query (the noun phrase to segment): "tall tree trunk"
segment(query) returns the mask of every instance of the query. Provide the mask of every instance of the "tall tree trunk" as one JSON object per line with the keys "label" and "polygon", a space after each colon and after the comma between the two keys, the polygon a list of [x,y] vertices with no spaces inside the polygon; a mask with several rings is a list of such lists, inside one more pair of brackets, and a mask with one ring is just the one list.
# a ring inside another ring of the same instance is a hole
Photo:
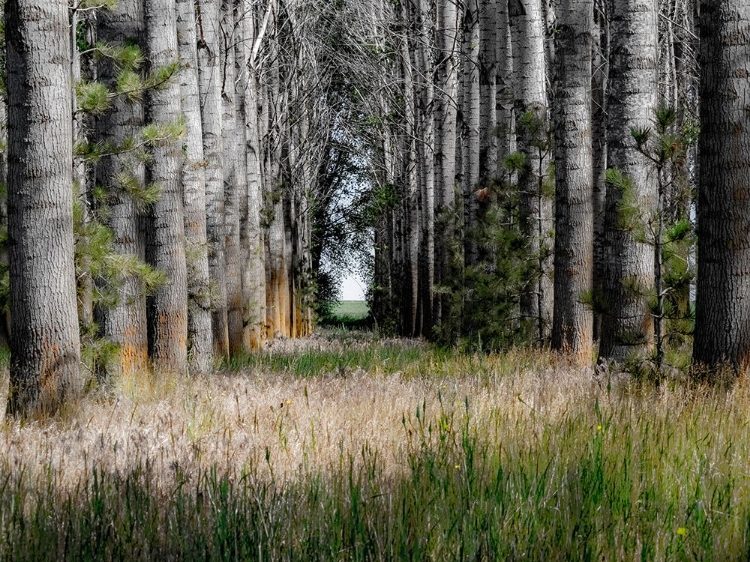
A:
{"label": "tall tree trunk", "polygon": [[466,232],[465,243],[465,262],[467,266],[477,265],[478,260],[477,232],[478,202],[475,194],[480,182],[481,121],[480,68],[480,41],[479,0],[466,0],[466,6],[464,24],[464,96],[461,107],[464,118],[464,158],[465,168],[463,172],[464,218]]}
{"label": "tall tree trunk", "polygon": [[[452,238],[449,232],[451,219],[448,215],[454,210],[455,204],[457,121],[458,71],[458,59],[461,43],[459,11],[455,0],[439,0],[438,5],[438,42],[440,65],[437,72],[438,84],[436,99],[436,186],[438,207],[437,216],[442,227],[436,230],[436,259],[437,263],[436,284],[445,285],[451,282],[449,245]],[[448,296],[441,290],[439,298],[435,299],[435,322],[438,326],[448,312]]]}
{"label": "tall tree trunk", "polygon": [[[410,56],[411,48],[411,33],[402,39],[401,45],[403,86],[405,110],[405,132],[403,136],[403,150],[404,212],[407,222],[404,234],[405,244],[405,269],[404,300],[405,336],[417,336],[418,318],[419,270],[419,258],[420,238],[418,205],[419,201],[418,175],[416,157],[417,116],[416,112],[413,67]],[[411,2],[402,4],[402,20],[407,26],[410,21],[409,8],[413,9]]]}
{"label": "tall tree trunk", "polygon": [[591,292],[593,284],[593,176],[591,86],[592,76],[592,42],[594,0],[563,0],[557,25],[558,89],[556,100],[556,217],[554,300],[552,343],[554,349],[570,352],[578,364],[585,365],[591,363],[593,346],[593,315],[590,307],[583,303],[583,294]]}
{"label": "tall tree trunk", "polygon": [[[595,30],[593,52],[592,93],[593,137],[593,201],[594,223],[594,281],[593,292],[594,302],[599,302],[604,294],[605,251],[604,244],[604,234],[607,158],[607,113],[606,109],[609,71],[609,13],[610,0],[595,0]],[[594,340],[600,339],[602,316],[598,306],[594,306]]]}
{"label": "tall tree trunk", "polygon": [[53,413],[65,403],[76,399],[83,392],[83,381],[80,376],[80,345],[75,282],[73,219],[71,57],[67,0],[10,0],[5,3],[8,102],[9,182],[10,306],[12,321],[10,412],[25,414]]}
{"label": "tall tree trunk", "polygon": [[[107,189],[108,225],[114,233],[114,251],[118,254],[145,260],[144,216],[140,206],[126,190],[126,184],[145,185],[145,165],[133,152],[107,156],[97,167],[96,174],[97,183]],[[129,275],[118,291],[118,302],[110,308],[99,307],[97,314],[103,335],[121,348],[118,370],[128,373],[144,369],[148,366],[148,349],[146,299],[141,280],[134,275]],[[98,16],[97,39],[109,45],[143,44],[144,26],[143,2],[139,0],[120,0],[112,11],[103,10]],[[117,96],[112,102],[110,111],[98,120],[96,133],[99,141],[117,147],[140,137],[145,122],[143,104],[137,99],[129,99],[125,96]],[[99,80],[115,91],[120,71],[113,61],[102,57],[98,70]]]}
{"label": "tall tree trunk", "polygon": [[222,122],[223,144],[223,171],[225,198],[225,248],[227,307],[227,321],[230,351],[233,355],[245,351],[243,322],[242,273],[240,237],[240,197],[245,185],[244,165],[239,169],[240,151],[244,144],[239,142],[237,126],[237,102],[235,56],[236,43],[238,39],[234,17],[234,0],[222,0],[221,9],[221,25],[222,101],[223,113]]}
{"label": "tall tree trunk", "polygon": [[229,342],[227,312],[227,293],[225,251],[225,200],[223,170],[224,149],[222,138],[222,104],[221,97],[223,72],[220,64],[222,44],[220,34],[219,0],[196,0],[199,83],[202,113],[203,145],[205,162],[207,229],[209,264],[212,292],[212,326],[214,354],[218,358],[229,357]]}
{"label": "tall tree trunk", "polygon": [[510,0],[510,14],[513,31],[514,66],[516,77],[516,118],[518,150],[526,155],[526,168],[519,178],[521,201],[522,228],[528,240],[530,252],[537,264],[537,275],[533,283],[521,297],[521,315],[534,321],[538,341],[543,344],[548,338],[552,318],[553,288],[551,279],[550,248],[549,234],[552,230],[552,208],[550,198],[545,195],[543,188],[549,172],[549,149],[546,145],[548,130],[545,49],[545,25],[542,12],[541,0]]}
{"label": "tall tree trunk", "polygon": [[422,166],[422,215],[424,255],[422,307],[422,334],[429,337],[432,333],[433,321],[433,298],[435,279],[435,162],[434,143],[435,145],[434,118],[435,81],[434,83],[435,66],[433,58],[434,17],[431,3],[427,0],[419,0],[420,35],[419,50],[420,74],[422,78],[420,97],[420,110]]}
{"label": "tall tree trunk", "polygon": [[[631,130],[652,127],[657,101],[658,47],[657,0],[614,0],[611,24],[611,44],[608,151],[608,168],[619,170],[630,183],[644,224],[653,219],[657,205],[657,191],[655,174],[644,157],[637,152]],[[605,274],[605,297],[609,308],[603,316],[600,356],[607,359],[623,360],[633,353],[642,353],[652,348],[654,328],[653,319],[649,310],[648,295],[654,284],[654,252],[652,246],[639,240],[632,230],[623,220],[622,211],[623,192],[618,186],[610,184],[607,188],[605,226],[606,269]]]}
{"label": "tall tree trunk", "polygon": [[203,137],[198,79],[198,65],[194,0],[176,0],[179,55],[184,65],[181,74],[181,107],[185,118],[186,132],[184,140],[186,152],[182,172],[188,294],[188,352],[190,371],[194,374],[209,374],[213,365],[213,358],[209,269],[206,227],[206,187],[204,167]]}
{"label": "tall tree trunk", "polygon": [[[5,147],[0,153],[0,185],[7,187],[4,194],[0,195],[0,232],[7,233],[8,223],[8,200],[7,196],[8,176],[8,156],[7,149],[8,145],[7,128],[8,124],[7,103],[7,94],[0,96],[0,145]],[[9,304],[7,301],[2,303],[0,310],[0,347],[7,348],[10,346],[10,315],[7,308]],[[9,264],[9,253],[7,244],[0,246],[0,267],[7,268]],[[0,10],[0,15],[4,26],[4,10]],[[0,405],[0,412],[4,406]]]}
{"label": "tall tree trunk", "polygon": [[498,164],[497,177],[503,177],[505,173],[505,159],[515,151],[516,146],[513,113],[514,103],[512,39],[510,27],[509,7],[508,0],[497,0],[497,58],[496,79],[497,83],[496,90],[497,97],[496,104],[496,114],[497,126],[496,130],[498,157]]}
{"label": "tall tree trunk", "polygon": [[[247,168],[247,204],[248,208],[246,229],[247,237],[246,247],[248,252],[243,283],[244,300],[246,308],[245,315],[246,336],[251,349],[261,348],[265,336],[266,298],[266,284],[264,238],[261,226],[261,211],[263,207],[263,187],[261,142],[258,109],[260,87],[258,82],[255,58],[252,51],[248,54],[248,76],[247,87],[244,103],[244,116]],[[248,48],[252,47],[258,38],[255,32],[255,26],[253,22],[245,20],[247,27]]]}
{"label": "tall tree trunk", "polygon": [[750,362],[750,278],[747,274],[750,257],[750,152],[747,147],[750,121],[747,104],[750,97],[750,79],[748,73],[748,54],[750,50],[750,4],[743,0],[727,0],[720,2],[704,0],[701,4],[701,120],[699,200],[698,205],[699,251],[694,359],[697,364],[713,367],[725,362],[744,372]]}
{"label": "tall tree trunk", "polygon": [[498,52],[498,36],[500,32],[498,19],[500,8],[498,0],[481,0],[480,7],[480,24],[481,46],[479,62],[480,78],[480,127],[481,131],[480,162],[480,181],[483,187],[488,187],[497,174],[498,149],[497,110],[497,77],[499,65]]}
{"label": "tall tree trunk", "polygon": [[[150,233],[147,251],[149,262],[168,276],[168,283],[156,291],[149,299],[149,334],[152,362],[157,371],[164,372],[183,373],[187,371],[188,299],[183,202],[182,198],[181,171],[183,165],[182,138],[168,138],[153,145],[147,172],[150,183],[158,185],[162,191],[150,211]],[[144,0],[148,57],[152,72],[178,61],[175,0]],[[159,126],[167,126],[177,123],[181,115],[179,81],[174,77],[167,82],[148,92],[147,113],[148,123]]]}
{"label": "tall tree trunk", "polygon": [[270,81],[266,89],[267,118],[266,149],[266,192],[272,206],[273,216],[268,232],[267,265],[266,269],[267,299],[267,314],[270,337],[288,337],[288,308],[289,280],[287,274],[285,239],[285,223],[284,200],[287,192],[281,175],[282,143],[282,103],[281,80],[278,56],[279,48],[275,37],[270,43],[271,66],[269,72]]}
{"label": "tall tree trunk", "polygon": [[[83,255],[77,271],[77,285],[79,321],[83,330],[89,330],[94,322],[94,310],[93,295],[94,283],[91,273],[91,255]],[[89,205],[89,179],[88,175],[89,167],[83,157],[74,156],[73,171],[74,193],[78,199],[81,216],[81,223],[87,226],[91,221],[91,215]],[[74,7],[70,13],[71,75],[74,89],[82,80],[82,62],[78,46],[79,32],[79,25],[86,25],[85,19],[81,17],[80,10]],[[73,138],[74,154],[76,146],[86,142],[86,131],[91,125],[89,117],[83,112],[79,112],[77,96],[73,94],[72,99],[73,129]],[[75,232],[78,238],[83,245],[87,244],[86,233]]]}

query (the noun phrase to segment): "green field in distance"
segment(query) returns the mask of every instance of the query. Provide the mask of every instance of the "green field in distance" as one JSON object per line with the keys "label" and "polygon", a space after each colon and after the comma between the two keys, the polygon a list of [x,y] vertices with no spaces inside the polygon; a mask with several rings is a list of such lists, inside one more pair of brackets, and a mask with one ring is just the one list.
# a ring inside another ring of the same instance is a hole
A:
{"label": "green field in distance", "polygon": [[353,320],[361,320],[366,318],[369,314],[369,309],[367,303],[364,301],[340,301],[332,308],[333,315],[338,318],[345,318]]}

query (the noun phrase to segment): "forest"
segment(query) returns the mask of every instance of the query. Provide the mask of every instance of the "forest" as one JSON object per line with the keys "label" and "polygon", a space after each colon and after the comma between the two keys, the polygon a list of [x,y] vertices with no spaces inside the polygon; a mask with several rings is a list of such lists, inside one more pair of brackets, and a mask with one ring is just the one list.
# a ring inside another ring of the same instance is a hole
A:
{"label": "forest", "polygon": [[[7,560],[100,559],[445,560],[746,559],[750,552],[750,438],[745,430],[750,401],[750,4],[746,0],[3,0],[0,66],[0,557]],[[354,274],[366,284],[367,319],[338,316],[341,282]]]}

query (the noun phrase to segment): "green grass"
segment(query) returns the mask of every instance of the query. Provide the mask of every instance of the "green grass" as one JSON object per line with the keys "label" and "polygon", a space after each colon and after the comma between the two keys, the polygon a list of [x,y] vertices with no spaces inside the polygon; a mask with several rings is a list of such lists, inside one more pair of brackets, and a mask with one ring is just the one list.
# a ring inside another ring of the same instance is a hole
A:
{"label": "green grass", "polygon": [[[154,462],[143,458],[130,470],[81,469],[76,484],[63,489],[56,461],[48,459],[39,479],[29,481],[26,467],[0,460],[0,558],[11,560],[140,560],[157,559],[206,560],[744,560],[750,556],[750,434],[747,430],[750,387],[742,381],[731,393],[665,383],[658,387],[614,382],[610,390],[550,355],[519,350],[496,356],[459,355],[422,346],[360,340],[332,341],[330,349],[267,353],[234,366],[252,380],[258,375],[319,381],[320,392],[337,392],[328,377],[361,369],[383,384],[399,411],[388,430],[401,434],[396,448],[386,450],[366,418],[352,430],[368,434],[357,448],[342,438],[337,456],[323,469],[303,461],[289,478],[276,477],[274,467],[283,460],[266,450],[231,468],[172,463],[168,474],[159,473]],[[343,408],[352,387],[331,398]],[[223,433],[239,430],[227,413]],[[403,393],[411,387],[415,394],[405,399]]]}
{"label": "green grass", "polygon": [[334,316],[342,318],[350,318],[354,320],[358,320],[365,319],[370,313],[368,305],[365,301],[340,301],[333,307],[333,312]]}
{"label": "green grass", "polygon": [[329,314],[320,320],[322,324],[328,326],[342,326],[354,329],[359,329],[366,328],[370,317],[369,307],[365,301],[338,301],[332,308]]}

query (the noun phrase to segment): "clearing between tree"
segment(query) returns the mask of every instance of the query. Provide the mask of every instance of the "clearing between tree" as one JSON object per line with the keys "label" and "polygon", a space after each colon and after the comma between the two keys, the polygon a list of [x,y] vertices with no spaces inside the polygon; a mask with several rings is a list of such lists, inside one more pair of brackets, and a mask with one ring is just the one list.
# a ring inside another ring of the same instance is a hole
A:
{"label": "clearing between tree", "polygon": [[382,340],[364,332],[329,332],[305,340],[272,342],[268,349],[239,361],[206,378],[156,378],[144,375],[119,379],[106,389],[96,389],[60,417],[38,421],[9,420],[0,431],[0,558],[13,560],[108,559],[424,560],[478,559],[489,560],[745,558],[750,520],[750,434],[746,429],[750,400],[750,386],[743,380],[726,392],[678,383],[660,385],[595,376],[591,369],[575,368],[550,353],[518,349],[495,355],[457,353],[409,340]]}

